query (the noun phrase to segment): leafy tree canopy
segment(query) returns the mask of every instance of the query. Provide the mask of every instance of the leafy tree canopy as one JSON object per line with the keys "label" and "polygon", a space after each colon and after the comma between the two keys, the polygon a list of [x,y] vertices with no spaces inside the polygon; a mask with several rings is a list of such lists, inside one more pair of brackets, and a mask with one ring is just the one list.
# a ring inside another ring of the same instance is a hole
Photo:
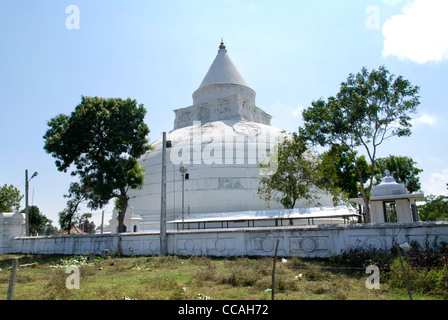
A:
{"label": "leafy tree canopy", "polygon": [[[322,180],[321,184],[325,185],[334,190],[335,195],[339,192],[343,199],[355,198],[359,196],[361,186],[363,186],[370,176],[370,169],[364,156],[359,156],[356,154],[351,154],[346,147],[337,145],[332,145],[329,150],[319,155],[320,163],[320,169],[322,176]],[[353,157],[355,157],[359,167],[361,168],[362,174],[362,185],[359,181],[358,173],[355,166]]]}
{"label": "leafy tree canopy", "polygon": [[275,173],[262,177],[258,189],[258,196],[267,202],[274,200],[282,204],[287,209],[291,209],[295,207],[296,202],[300,199],[311,201],[316,198],[315,188],[318,183],[317,162],[317,158],[311,153],[303,139],[298,134],[294,133],[286,136],[284,140],[278,143],[276,152],[271,152],[270,162],[258,164],[261,170],[273,168],[271,161],[275,161],[277,169]]}
{"label": "leafy tree canopy", "polygon": [[[53,229],[52,225],[52,220],[48,219],[40,210],[37,206],[33,205],[29,206],[30,228],[30,232],[32,235],[41,234],[46,234],[47,230],[49,229]],[[20,212],[25,213],[25,209]]]}
{"label": "leafy tree canopy", "polygon": [[48,121],[49,128],[44,137],[45,142],[44,149],[56,159],[55,163],[59,171],[66,172],[71,169],[71,175],[79,177],[80,183],[89,195],[88,200],[88,206],[92,209],[102,208],[111,198],[120,198],[123,203],[123,208],[119,215],[119,231],[121,231],[129,197],[127,193],[129,189],[135,189],[141,187],[144,182],[144,172],[137,159],[151,148],[146,137],[150,131],[144,121],[146,110],[143,105],[137,105],[136,100],[115,98],[108,99],[96,97],[88,97],[82,96],[81,102],[70,115],[61,114]]}
{"label": "leafy tree canopy", "polygon": [[438,196],[432,195],[426,196],[426,204],[418,206],[419,217],[421,221],[431,221],[448,220],[448,197],[442,195]]}
{"label": "leafy tree canopy", "polygon": [[[369,163],[371,172],[376,172],[377,148],[386,140],[394,136],[401,137],[411,135],[411,114],[415,113],[419,104],[418,87],[412,86],[410,82],[401,76],[395,77],[383,66],[376,70],[368,71],[365,67],[356,75],[350,74],[346,81],[341,84],[340,90],[336,96],[331,96],[326,100],[322,99],[312,102],[312,106],[303,112],[304,126],[298,130],[306,139],[314,144],[322,146],[340,146],[346,148],[354,162],[359,182],[362,186],[364,178],[364,173],[356,155],[359,147],[366,153],[366,159]],[[366,187],[360,189],[368,217],[369,215],[369,194],[373,185],[374,175],[371,175]]]}
{"label": "leafy tree canopy", "polygon": [[421,188],[420,179],[418,176],[418,174],[424,171],[414,166],[417,164],[412,158],[404,156],[398,156],[390,155],[389,157],[383,158],[379,158],[377,162],[377,166],[379,173],[377,173],[375,177],[379,184],[383,175],[384,176],[386,170],[389,170],[394,179],[399,183],[403,183],[406,187],[409,192],[411,193],[419,191]]}
{"label": "leafy tree canopy", "polygon": [[20,202],[23,197],[18,189],[12,185],[9,185],[5,184],[4,186],[0,187],[0,212],[15,212],[19,211],[20,207]]}

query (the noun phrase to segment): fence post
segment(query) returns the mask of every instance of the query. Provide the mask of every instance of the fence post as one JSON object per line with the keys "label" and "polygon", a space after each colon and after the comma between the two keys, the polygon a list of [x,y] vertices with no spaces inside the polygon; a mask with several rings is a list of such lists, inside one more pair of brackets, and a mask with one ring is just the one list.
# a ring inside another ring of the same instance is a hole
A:
{"label": "fence post", "polygon": [[271,300],[274,300],[275,284],[275,274],[276,262],[278,247],[279,243],[279,239],[277,239],[277,241],[275,251],[273,264],[272,279],[272,287],[271,296]]}
{"label": "fence post", "polygon": [[11,271],[10,278],[9,286],[7,296],[7,300],[13,300],[14,291],[16,278],[17,271],[18,265],[18,258],[13,258]]}

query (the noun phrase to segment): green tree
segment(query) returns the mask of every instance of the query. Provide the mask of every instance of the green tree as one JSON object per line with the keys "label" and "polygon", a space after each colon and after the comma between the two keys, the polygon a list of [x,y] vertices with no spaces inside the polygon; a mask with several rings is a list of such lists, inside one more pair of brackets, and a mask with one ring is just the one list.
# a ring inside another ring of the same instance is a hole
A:
{"label": "green tree", "polygon": [[421,221],[431,221],[448,220],[448,197],[440,195],[440,196],[430,195],[426,197],[426,203],[423,205],[419,205],[418,208],[419,216]]}
{"label": "green tree", "polygon": [[59,230],[54,226],[52,224],[53,221],[51,220],[49,220],[50,222],[46,227],[43,233],[45,234],[43,235],[50,236],[55,235],[57,234]]}
{"label": "green tree", "polygon": [[326,101],[322,99],[312,102],[312,106],[303,112],[304,126],[298,130],[306,139],[314,144],[322,146],[343,146],[353,159],[360,185],[364,185],[360,190],[366,212],[366,217],[370,222],[370,191],[373,185],[374,175],[364,184],[364,172],[356,156],[359,148],[364,151],[372,172],[376,171],[377,151],[379,146],[386,140],[394,136],[401,137],[411,135],[411,114],[416,112],[419,101],[418,93],[420,88],[411,85],[409,81],[391,74],[383,65],[377,70],[368,71],[365,67],[356,75],[350,74],[346,81],[341,84],[340,90],[335,97],[329,97]]}
{"label": "green tree", "polygon": [[383,175],[384,176],[386,170],[389,170],[392,176],[398,183],[402,183],[406,186],[407,190],[411,193],[419,191],[421,188],[420,179],[417,175],[423,171],[423,170],[414,166],[417,164],[412,158],[404,156],[398,156],[390,155],[389,157],[383,158],[379,158],[376,165],[380,172],[381,173],[374,176],[379,184]]}
{"label": "green tree", "polygon": [[4,186],[0,187],[0,212],[15,212],[19,211],[20,207],[20,202],[23,197],[18,189],[12,185],[9,185],[5,184]]}
{"label": "green tree", "polygon": [[260,170],[266,169],[268,170],[274,167],[272,161],[276,162],[275,166],[277,169],[273,174],[263,176],[260,180],[258,190],[258,194],[260,198],[267,202],[273,200],[282,204],[287,209],[293,209],[298,199],[305,199],[309,201],[316,199],[315,188],[318,180],[317,171],[317,158],[311,153],[303,139],[298,134],[294,133],[285,138],[284,140],[278,143],[276,152],[271,152],[271,157],[268,162],[263,162],[259,164]]}
{"label": "green tree", "polygon": [[67,172],[70,168],[72,176],[78,176],[80,180],[80,185],[88,191],[88,207],[94,210],[101,208],[113,198],[119,198],[122,202],[122,208],[118,217],[119,222],[118,229],[121,233],[123,229],[123,222],[129,199],[128,190],[139,188],[144,184],[144,171],[137,159],[151,148],[146,137],[150,131],[144,121],[146,111],[143,105],[137,105],[136,100],[114,98],[108,99],[96,97],[88,97],[82,96],[81,102],[69,116],[61,114],[48,121],[49,128],[44,136],[45,143],[44,149],[56,159],[55,163],[59,171]]}
{"label": "green tree", "polygon": [[82,231],[90,234],[95,233],[95,223],[88,220],[92,218],[92,213],[84,213],[79,217],[79,221],[77,223]]}
{"label": "green tree", "polygon": [[[35,235],[40,234],[44,234],[51,225],[52,221],[45,216],[40,210],[37,206],[33,205],[29,206],[30,228],[30,234]],[[20,212],[25,213],[25,209]]]}
{"label": "green tree", "polygon": [[89,189],[88,189],[83,185],[81,185],[77,182],[71,183],[68,194],[63,196],[68,199],[66,208],[59,213],[59,222],[61,229],[66,231],[70,235],[72,227],[79,220],[78,213],[78,209],[81,204],[89,199],[93,199],[95,201],[99,201],[102,199],[97,199],[95,194]]}
{"label": "green tree", "polygon": [[71,213],[68,208],[66,208],[64,209],[58,213],[58,217],[59,217],[58,221],[61,228],[61,230],[67,231],[68,234],[72,233],[71,232],[72,227],[75,213]]}
{"label": "green tree", "polygon": [[[339,193],[343,199],[355,198],[359,196],[361,187],[368,180],[370,171],[364,156],[359,156],[355,153],[354,155],[347,151],[346,146],[332,145],[329,150],[319,155],[320,162],[319,169],[321,173],[321,184],[326,185],[334,190],[333,194],[337,195]],[[359,181],[358,173],[355,166],[353,157],[356,157],[358,165],[361,169],[362,173],[362,184]]]}

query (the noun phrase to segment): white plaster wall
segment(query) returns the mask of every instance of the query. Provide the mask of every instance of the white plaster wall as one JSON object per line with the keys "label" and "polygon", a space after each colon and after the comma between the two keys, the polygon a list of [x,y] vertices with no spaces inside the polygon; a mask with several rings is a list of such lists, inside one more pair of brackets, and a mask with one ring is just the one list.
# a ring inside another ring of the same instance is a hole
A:
{"label": "white plaster wall", "polygon": [[193,93],[193,104],[197,105],[209,102],[217,99],[221,99],[229,97],[235,95],[240,95],[245,99],[255,105],[255,100],[256,96],[255,92],[250,88],[245,86],[234,84],[216,84],[200,88]]}
{"label": "white plaster wall", "polygon": [[[400,244],[406,242],[417,241],[423,248],[427,241],[432,244],[436,238],[439,244],[443,241],[448,243],[448,222],[421,222],[405,224],[378,224],[374,225],[322,226],[258,228],[184,231],[182,232],[169,232],[167,236],[168,253],[175,255],[241,256],[273,256],[277,240],[279,240],[278,256],[329,257],[334,254],[338,254],[345,250],[356,249],[390,249],[394,239]],[[18,253],[45,254],[84,254],[92,252],[100,255],[103,249],[107,249],[111,252],[115,252],[120,244],[124,255],[159,255],[159,233],[135,233],[133,234],[112,234],[46,237],[19,237],[14,239],[11,252]]]}
{"label": "white plaster wall", "polygon": [[[128,255],[136,254],[139,255],[148,255],[157,254],[159,249],[159,234],[141,233],[126,234],[80,235],[72,235],[41,237],[18,237],[13,240],[14,249],[10,252],[20,253],[39,254],[86,254],[92,252],[96,254],[101,254],[103,249],[108,249],[110,253],[117,252],[119,246],[122,247],[123,254]],[[152,241],[156,241],[156,246]]]}
{"label": "white plaster wall", "polygon": [[371,223],[383,223],[385,222],[384,215],[383,202],[381,201],[372,201],[371,200],[370,205]]}
{"label": "white plaster wall", "polygon": [[410,206],[410,201],[407,199],[399,199],[401,200],[396,200],[397,219],[401,222],[411,222],[413,221],[412,216],[412,214]]}
{"label": "white plaster wall", "polygon": [[217,99],[213,98],[204,102],[185,108],[174,110],[175,114],[174,129],[178,129],[184,127],[193,125],[193,121],[199,121],[204,124],[208,122],[236,119],[239,120],[245,120],[267,125],[270,125],[271,120],[271,116],[256,106],[254,102],[252,102],[242,95],[237,94]]}

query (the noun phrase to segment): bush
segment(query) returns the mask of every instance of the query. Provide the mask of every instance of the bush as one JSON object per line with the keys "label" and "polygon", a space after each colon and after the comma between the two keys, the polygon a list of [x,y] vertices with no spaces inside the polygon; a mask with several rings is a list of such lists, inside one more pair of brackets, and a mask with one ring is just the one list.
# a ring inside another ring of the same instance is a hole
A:
{"label": "bush", "polygon": [[223,277],[222,282],[224,284],[229,284],[235,287],[253,286],[257,281],[259,277],[257,273],[250,269],[246,268],[237,268],[232,270],[228,276]]}
{"label": "bush", "polygon": [[[430,293],[448,295],[448,270],[446,266],[441,268],[437,267],[428,269],[423,267],[410,266],[409,261],[402,261],[405,269],[406,275],[411,292],[420,293]],[[391,288],[406,288],[406,285],[400,262],[398,258],[395,258],[390,267],[390,271],[387,278]]]}
{"label": "bush", "polygon": [[352,273],[365,273],[367,266],[372,265],[376,265],[381,270],[388,271],[390,263],[391,263],[393,256],[390,252],[382,250],[378,250],[374,249],[365,250],[351,249],[350,251],[344,252],[339,255],[335,255],[331,257],[329,261],[332,266],[342,266],[352,269]]}
{"label": "bush", "polygon": [[[447,244],[443,242],[439,245],[437,236],[431,244],[428,238],[424,249],[415,241],[411,241],[411,250],[408,252],[401,251],[402,259],[411,293],[432,294],[441,295],[448,298],[448,252]],[[381,282],[385,281],[391,288],[406,289],[406,285],[398,253],[394,247],[386,251],[370,250],[361,250],[355,249],[333,256],[328,260],[333,267],[338,267],[343,266],[344,268],[353,269],[352,272],[364,273],[368,265],[375,265],[380,269],[381,277]]]}

